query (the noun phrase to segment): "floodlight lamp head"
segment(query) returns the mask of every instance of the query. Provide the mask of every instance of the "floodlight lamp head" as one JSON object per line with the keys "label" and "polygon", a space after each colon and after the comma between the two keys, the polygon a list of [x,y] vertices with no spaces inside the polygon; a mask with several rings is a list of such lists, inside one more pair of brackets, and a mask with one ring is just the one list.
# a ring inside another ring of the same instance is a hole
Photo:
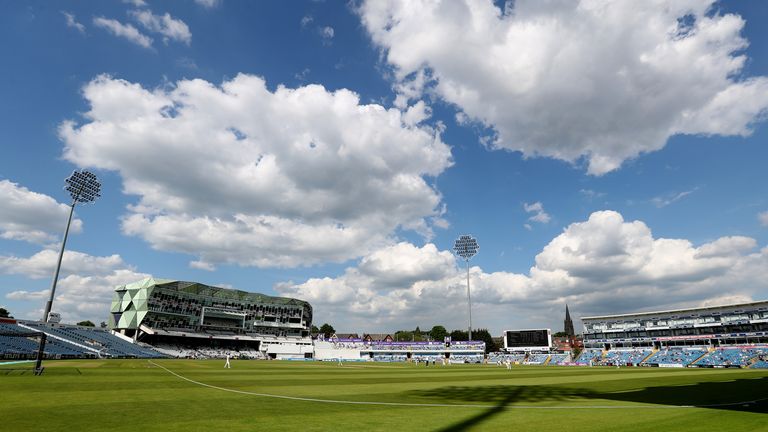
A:
{"label": "floodlight lamp head", "polygon": [[65,188],[70,194],[73,200],[73,204],[78,203],[85,204],[95,201],[100,195],[100,191],[101,185],[96,176],[91,172],[84,170],[81,171],[75,170],[70,177],[65,180],[66,184]]}
{"label": "floodlight lamp head", "polygon": [[455,241],[453,249],[454,253],[460,257],[467,261],[477,254],[479,250],[479,246],[475,238],[474,238],[469,235],[462,235]]}

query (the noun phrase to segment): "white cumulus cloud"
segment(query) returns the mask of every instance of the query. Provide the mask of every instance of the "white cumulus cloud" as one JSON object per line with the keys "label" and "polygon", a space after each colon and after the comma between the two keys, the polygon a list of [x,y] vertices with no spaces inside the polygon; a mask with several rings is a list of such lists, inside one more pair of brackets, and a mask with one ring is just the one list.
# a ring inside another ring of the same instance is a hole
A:
{"label": "white cumulus cloud", "polygon": [[746,22],[738,15],[721,13],[713,0],[666,1],[662,0],[636,2],[589,0],[566,2],[543,2],[536,0],[506,2],[503,10],[490,0],[437,1],[419,0],[367,0],[357,9],[365,29],[393,69],[400,98],[418,98],[425,93],[434,94],[456,106],[465,116],[489,126],[496,132],[490,144],[496,148],[522,152],[526,156],[547,156],[571,162],[587,161],[590,174],[601,175],[619,168],[624,161],[664,147],[669,137],[678,134],[728,135],[749,136],[753,123],[764,119],[768,105],[768,77],[744,77],[742,73],[747,58],[743,51],[749,43],[741,34]]}
{"label": "white cumulus cloud", "polygon": [[[647,225],[640,221],[625,221],[619,212],[601,211],[591,214],[588,220],[571,224],[536,256],[534,265],[526,275],[501,271],[488,273],[476,266],[469,269],[473,308],[473,324],[475,328],[490,328],[495,334],[506,328],[525,328],[545,326],[560,330],[565,303],[577,317],[582,316],[675,308],[745,301],[768,296],[768,247],[758,251],[755,240],[747,237],[724,237],[697,247],[685,239],[655,238]],[[392,331],[439,324],[452,328],[466,328],[466,274],[452,255],[429,244],[419,248],[406,242],[374,251],[337,278],[318,278],[299,283],[285,282],[276,287],[281,294],[304,298],[315,306],[318,322],[331,322],[335,327],[358,331]]]}
{"label": "white cumulus cloud", "polygon": [[[40,244],[54,241],[59,238],[67,219],[70,208],[65,204],[59,203],[50,196],[31,191],[25,187],[7,180],[0,180],[0,200],[3,204],[0,208],[0,238],[25,241]],[[73,216],[70,233],[79,233],[82,229],[82,221]]]}
{"label": "white cumulus cloud", "polygon": [[[84,320],[90,320],[96,323],[107,320],[112,294],[116,286],[148,277],[149,275],[135,271],[133,267],[126,264],[119,255],[103,256],[93,256],[76,251],[65,251],[53,306],[53,311],[61,313],[64,321],[72,323]],[[17,290],[9,292],[5,297],[10,300],[30,302],[31,307],[23,309],[15,314],[16,318],[39,319],[43,313],[43,307],[50,294],[49,285],[59,253],[53,250],[43,250],[29,257],[0,256],[0,274],[18,274],[30,278],[44,280],[45,289],[35,291]]]}
{"label": "white cumulus cloud", "polygon": [[102,75],[86,85],[83,93],[91,107],[83,124],[67,121],[60,126],[60,135],[65,144],[65,158],[79,165],[119,171],[127,194],[139,196],[139,201],[123,219],[123,232],[144,238],[156,249],[186,253],[198,257],[196,267],[227,263],[258,266],[293,266],[351,259],[391,242],[396,228],[410,229],[428,236],[442,214],[440,193],[425,180],[438,175],[452,164],[449,147],[441,141],[438,130],[414,122],[418,116],[376,105],[363,105],[351,90],[328,91],[320,85],[268,90],[262,77],[240,75],[218,86],[202,80],[181,80],[172,88],[145,89],[140,85]]}
{"label": "white cumulus cloud", "polygon": [[[27,258],[21,258],[13,256],[0,256],[0,272],[7,274],[13,274],[22,275],[34,279],[49,278],[53,275],[59,252],[52,249],[45,249]],[[62,261],[60,276],[65,277],[71,274],[84,273],[94,275],[102,275],[110,272],[117,266],[124,265],[122,259],[119,255],[114,255],[102,257],[97,257],[75,251],[65,251]]]}

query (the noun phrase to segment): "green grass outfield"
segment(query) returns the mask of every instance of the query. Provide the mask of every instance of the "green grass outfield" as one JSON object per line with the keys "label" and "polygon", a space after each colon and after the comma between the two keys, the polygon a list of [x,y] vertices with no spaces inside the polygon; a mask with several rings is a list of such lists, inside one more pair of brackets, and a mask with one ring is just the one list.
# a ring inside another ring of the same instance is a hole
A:
{"label": "green grass outfield", "polygon": [[28,364],[0,366],[0,431],[134,431],[357,431],[560,431],[696,431],[755,432],[768,430],[768,370],[551,367],[517,366],[510,371],[502,367],[481,365],[423,366],[382,363],[336,363],[267,361],[232,361],[233,369],[223,369],[223,360],[157,360],[155,366],[146,360],[79,360],[47,362],[44,376],[33,376]]}

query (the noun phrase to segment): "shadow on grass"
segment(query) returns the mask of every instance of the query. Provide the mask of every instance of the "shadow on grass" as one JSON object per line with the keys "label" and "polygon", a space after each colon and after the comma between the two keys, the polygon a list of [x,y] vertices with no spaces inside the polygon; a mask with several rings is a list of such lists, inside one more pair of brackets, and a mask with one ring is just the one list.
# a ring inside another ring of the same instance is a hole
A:
{"label": "shadow on grass", "polygon": [[514,409],[516,405],[542,404],[542,407],[553,406],[547,402],[565,402],[574,403],[574,407],[583,406],[585,401],[595,401],[595,405],[609,406],[596,401],[613,401],[683,407],[693,406],[703,408],[741,411],[768,414],[768,377],[756,379],[743,379],[721,382],[708,382],[677,386],[657,386],[618,392],[599,392],[590,389],[554,386],[514,386],[506,385],[471,387],[444,387],[430,390],[409,392],[414,396],[455,403],[488,403],[494,406],[461,422],[440,430],[444,432],[461,431],[477,426],[507,409]]}
{"label": "shadow on grass", "polygon": [[619,401],[681,406],[693,406],[705,408],[761,413],[768,413],[768,377],[750,379],[741,379],[719,382],[706,382],[688,385],[674,386],[655,386],[627,392],[599,394],[599,398]]}
{"label": "shadow on grass", "polygon": [[[524,387],[513,387],[499,391],[498,386],[495,386],[495,390],[491,390],[492,397],[497,404],[495,407],[485,410],[478,414],[468,418],[462,421],[439,430],[441,432],[455,432],[464,431],[473,426],[480,424],[503,411],[506,407],[520,398],[521,393],[525,392]],[[464,389],[460,389],[461,393]]]}
{"label": "shadow on grass", "polygon": [[[5,376],[35,376],[35,372],[34,368],[0,368],[0,375]],[[55,375],[83,375],[82,371],[78,368],[61,368],[59,369],[45,369],[44,376]]]}

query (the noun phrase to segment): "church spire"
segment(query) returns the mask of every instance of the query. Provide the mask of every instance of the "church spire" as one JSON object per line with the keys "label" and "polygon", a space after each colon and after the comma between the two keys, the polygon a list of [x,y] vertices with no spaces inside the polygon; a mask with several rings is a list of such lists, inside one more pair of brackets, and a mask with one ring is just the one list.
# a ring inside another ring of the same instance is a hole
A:
{"label": "church spire", "polygon": [[574,328],[573,324],[569,311],[568,305],[566,303],[566,310],[564,322],[564,333],[566,333],[566,335],[571,337],[576,335],[575,334]]}

